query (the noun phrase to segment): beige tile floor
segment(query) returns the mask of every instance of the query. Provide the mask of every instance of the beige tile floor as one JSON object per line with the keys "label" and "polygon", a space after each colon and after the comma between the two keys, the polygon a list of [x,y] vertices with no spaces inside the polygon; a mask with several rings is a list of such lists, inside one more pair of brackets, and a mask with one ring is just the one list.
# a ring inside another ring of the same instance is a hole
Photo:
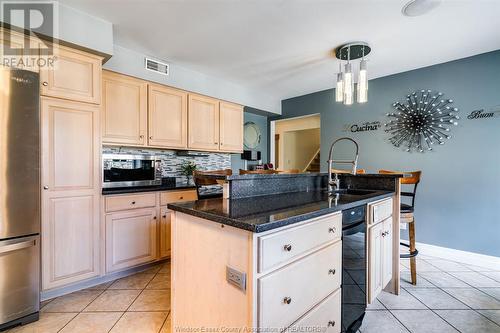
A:
{"label": "beige tile floor", "polygon": [[142,272],[117,280],[50,300],[42,303],[39,321],[22,327],[19,327],[6,331],[10,333],[106,333],[170,333],[169,317],[170,313],[170,263],[166,262]]}
{"label": "beige tile floor", "polygon": [[[500,266],[498,271],[476,266],[471,266],[435,258],[420,256],[417,261],[418,281],[417,287],[410,284],[409,264],[408,260],[401,260],[402,288],[400,296],[383,293],[374,304],[370,305],[360,333],[448,333],[500,333]],[[98,286],[53,299],[42,304],[40,321],[26,326],[13,329],[7,332],[50,333],[54,332],[91,333],[109,332],[116,333],[170,333],[169,317],[170,311],[170,264],[167,262],[131,276]]]}

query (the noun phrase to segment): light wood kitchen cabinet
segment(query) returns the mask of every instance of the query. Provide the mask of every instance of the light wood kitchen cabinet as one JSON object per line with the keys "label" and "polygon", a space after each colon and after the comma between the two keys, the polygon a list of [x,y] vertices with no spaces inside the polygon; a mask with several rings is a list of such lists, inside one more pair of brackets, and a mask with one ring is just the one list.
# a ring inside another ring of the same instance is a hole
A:
{"label": "light wood kitchen cabinet", "polygon": [[[24,55],[25,36],[18,32],[0,28],[0,64],[10,67],[38,72],[39,69],[36,61],[30,61],[37,58],[39,54],[29,55]],[[30,49],[34,52],[38,52],[39,40],[33,37],[29,37],[28,41]]]}
{"label": "light wood kitchen cabinet", "polygon": [[188,125],[187,93],[183,91],[159,85],[149,84],[148,89],[148,145],[151,146],[166,148],[187,148],[187,123]]}
{"label": "light wood kitchen cabinet", "polygon": [[220,151],[229,152],[243,152],[243,107],[236,104],[225,102],[220,102]]}
{"label": "light wood kitchen cabinet", "polygon": [[146,136],[147,134],[147,82],[124,75],[108,71],[103,71],[102,86],[102,93],[103,97],[102,104],[102,133],[103,143],[128,145],[137,146],[143,146],[147,144]]}
{"label": "light wood kitchen cabinet", "polygon": [[99,188],[100,152],[99,107],[91,104],[41,97],[42,198],[42,288],[46,290],[62,286],[99,275],[99,201],[100,197]]}
{"label": "light wood kitchen cabinet", "polygon": [[[392,200],[386,200],[370,205],[369,221],[371,225],[368,229],[368,302],[371,304],[384,288],[392,281],[393,275],[393,237]],[[381,220],[381,216],[386,219]]]}
{"label": "light wood kitchen cabinet", "polygon": [[383,239],[382,235],[383,229],[383,223],[379,223],[368,230],[369,261],[368,284],[369,293],[368,291],[369,304],[373,302],[383,289],[382,275],[383,257]]}
{"label": "light wood kitchen cabinet", "polygon": [[188,147],[192,149],[215,151],[219,151],[219,101],[213,98],[208,97],[195,94],[189,94],[188,97],[189,118],[188,125],[189,125],[188,134],[189,138],[188,143]]}
{"label": "light wood kitchen cabinet", "polygon": [[170,256],[171,252],[171,219],[172,213],[167,207],[162,207],[160,212],[161,216],[159,230],[159,249],[160,247],[159,255],[160,259],[166,258]]}
{"label": "light wood kitchen cabinet", "polygon": [[106,272],[111,272],[131,267],[156,260],[157,256],[157,212],[156,208],[148,208],[146,209],[141,209],[124,211],[107,214],[105,220],[106,238],[105,236],[106,258]]}
{"label": "light wood kitchen cabinet", "polygon": [[56,59],[52,68],[45,66],[40,69],[41,94],[47,96],[96,104],[100,104],[101,100],[101,83],[102,57],[81,51],[62,46],[54,46],[54,54]]}

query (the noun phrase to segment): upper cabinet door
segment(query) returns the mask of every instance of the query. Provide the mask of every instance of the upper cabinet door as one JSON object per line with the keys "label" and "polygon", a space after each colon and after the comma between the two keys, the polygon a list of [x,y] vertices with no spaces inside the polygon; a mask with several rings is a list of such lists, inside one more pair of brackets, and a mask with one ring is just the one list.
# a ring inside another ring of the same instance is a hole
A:
{"label": "upper cabinet door", "polygon": [[225,102],[220,102],[220,151],[231,152],[243,152],[243,107],[239,105]]}
{"label": "upper cabinet door", "polygon": [[42,95],[90,103],[100,104],[101,100],[101,87],[102,57],[94,55],[62,46],[54,46],[54,54],[56,58],[53,68],[42,67],[40,71],[41,91]]}
{"label": "upper cabinet door", "polygon": [[212,151],[219,151],[219,101],[215,99],[195,94],[189,94],[189,126],[188,137],[189,135],[188,148]]}
{"label": "upper cabinet door", "polygon": [[179,90],[158,85],[149,84],[148,91],[148,129],[149,133],[148,142],[149,146],[154,146],[168,148],[187,148],[187,93]]}
{"label": "upper cabinet door", "polygon": [[39,69],[36,61],[30,61],[30,59],[36,58],[37,55],[24,54],[25,43],[29,43],[29,48],[38,52],[39,45],[40,41],[32,37],[27,37],[28,39],[23,34],[6,29],[0,29],[0,63],[5,66],[38,72]]}
{"label": "upper cabinet door", "polygon": [[107,71],[103,71],[103,88],[102,111],[102,134],[104,143],[136,145],[142,146],[147,143],[145,136],[147,132],[147,83],[141,80]]}

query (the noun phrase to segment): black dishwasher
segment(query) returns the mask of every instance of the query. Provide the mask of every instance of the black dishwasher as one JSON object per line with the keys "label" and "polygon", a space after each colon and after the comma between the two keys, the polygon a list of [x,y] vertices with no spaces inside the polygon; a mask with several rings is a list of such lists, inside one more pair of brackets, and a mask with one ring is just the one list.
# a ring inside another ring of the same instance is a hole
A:
{"label": "black dishwasher", "polygon": [[366,205],[365,205],[342,211],[342,260],[343,264],[342,287],[342,332],[349,333],[353,333],[357,332],[362,323],[366,309],[366,277],[367,271],[366,248]]}

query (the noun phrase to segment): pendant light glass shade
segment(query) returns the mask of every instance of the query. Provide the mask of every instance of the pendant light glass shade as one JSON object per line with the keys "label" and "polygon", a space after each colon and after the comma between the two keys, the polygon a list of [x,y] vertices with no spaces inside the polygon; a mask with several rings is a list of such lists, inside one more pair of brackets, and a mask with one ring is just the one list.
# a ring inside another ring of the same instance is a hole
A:
{"label": "pendant light glass shade", "polygon": [[344,89],[343,72],[339,72],[337,75],[336,90],[335,94],[335,98],[336,102],[341,102],[343,101]]}
{"label": "pendant light glass shade", "polygon": [[359,74],[357,89],[357,102],[360,103],[366,103],[368,100],[368,88],[367,69],[367,65],[366,60],[362,59],[360,63],[360,67]]}
{"label": "pendant light glass shade", "polygon": [[344,81],[344,96],[343,101],[344,105],[352,105],[354,100],[354,84],[353,80],[352,67],[350,63],[345,64]]}

